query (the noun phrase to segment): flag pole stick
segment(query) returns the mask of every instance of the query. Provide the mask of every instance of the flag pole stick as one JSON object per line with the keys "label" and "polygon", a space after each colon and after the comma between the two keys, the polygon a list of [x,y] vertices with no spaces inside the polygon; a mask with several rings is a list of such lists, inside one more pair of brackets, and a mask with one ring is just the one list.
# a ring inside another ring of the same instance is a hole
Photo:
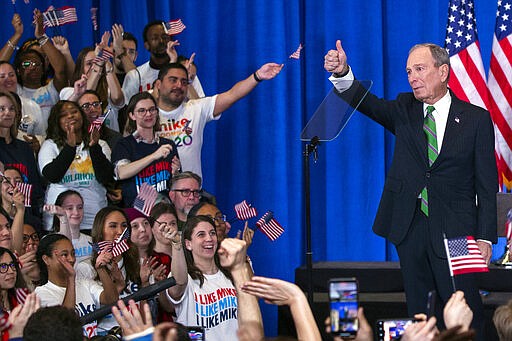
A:
{"label": "flag pole stick", "polygon": [[449,251],[447,238],[445,233],[443,231],[443,237],[446,255],[447,257],[447,261],[449,268],[453,291],[454,292],[456,291],[456,287],[454,278],[453,271],[451,263]]}

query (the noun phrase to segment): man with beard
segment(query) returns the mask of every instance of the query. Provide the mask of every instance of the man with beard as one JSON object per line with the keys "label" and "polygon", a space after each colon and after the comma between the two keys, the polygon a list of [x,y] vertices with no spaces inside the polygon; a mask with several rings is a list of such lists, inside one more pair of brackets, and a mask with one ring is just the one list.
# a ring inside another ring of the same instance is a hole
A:
{"label": "man with beard", "polygon": [[201,151],[203,140],[203,132],[206,123],[220,118],[221,113],[228,109],[236,102],[251,92],[260,81],[273,79],[281,70],[284,64],[267,63],[245,79],[237,83],[229,90],[217,95],[186,101],[189,79],[186,67],[179,63],[172,63],[163,67],[160,71],[155,86],[159,94],[158,101],[160,120],[160,128],[159,136],[174,140],[177,146],[183,171],[191,171],[202,177],[201,160]]}
{"label": "man with beard", "polygon": [[201,179],[198,175],[188,171],[180,173],[173,176],[171,180],[171,188],[169,192],[169,197],[171,201],[176,209],[177,216],[178,230],[181,231],[187,220],[188,214],[192,208],[199,203],[201,196]]}
{"label": "man with beard", "polygon": [[122,88],[128,101],[135,94],[144,91],[150,90],[155,79],[157,78],[159,70],[165,65],[169,63],[169,57],[166,52],[167,42],[171,41],[171,37],[165,33],[162,20],[158,20],[149,23],[144,27],[143,34],[144,46],[150,53],[150,60],[135,69],[128,72],[125,77]]}

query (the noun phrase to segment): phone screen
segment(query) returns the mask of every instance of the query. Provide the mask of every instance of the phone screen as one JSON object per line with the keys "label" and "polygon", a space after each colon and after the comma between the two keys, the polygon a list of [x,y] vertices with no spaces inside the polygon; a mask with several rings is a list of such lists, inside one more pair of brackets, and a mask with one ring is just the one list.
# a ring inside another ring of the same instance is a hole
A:
{"label": "phone screen", "polygon": [[188,326],[187,329],[190,340],[197,340],[204,341],[205,339],[204,334],[204,330],[202,327]]}
{"label": "phone screen", "polygon": [[331,321],[331,333],[343,337],[355,337],[358,329],[357,311],[358,309],[358,290],[357,281],[354,279],[341,280],[334,279],[329,282],[330,315]]}
{"label": "phone screen", "polygon": [[407,319],[386,320],[377,320],[377,327],[378,341],[384,341],[399,340],[402,335],[407,327],[413,323],[414,323],[414,319]]}

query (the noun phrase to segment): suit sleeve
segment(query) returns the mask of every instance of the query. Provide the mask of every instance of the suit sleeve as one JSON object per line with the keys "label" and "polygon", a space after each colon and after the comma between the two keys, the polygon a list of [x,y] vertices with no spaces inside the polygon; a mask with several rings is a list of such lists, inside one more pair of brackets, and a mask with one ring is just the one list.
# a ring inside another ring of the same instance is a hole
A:
{"label": "suit sleeve", "polygon": [[480,120],[476,138],[475,159],[475,183],[478,205],[478,216],[477,239],[483,239],[491,241],[493,243],[497,243],[497,214],[496,193],[498,189],[498,178],[495,155],[494,144],[495,139],[493,125],[489,113],[486,111]]}

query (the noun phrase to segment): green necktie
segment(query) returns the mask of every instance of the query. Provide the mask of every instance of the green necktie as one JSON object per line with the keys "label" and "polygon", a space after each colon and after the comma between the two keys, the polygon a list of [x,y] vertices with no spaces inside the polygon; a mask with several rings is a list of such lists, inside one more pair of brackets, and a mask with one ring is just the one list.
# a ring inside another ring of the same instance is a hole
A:
{"label": "green necktie", "polygon": [[[427,114],[424,120],[423,130],[426,136],[427,140],[427,150],[429,165],[430,166],[434,163],[438,155],[437,139],[436,126],[435,119],[432,113],[435,109],[434,106],[427,106]],[[428,196],[427,187],[424,187],[421,193],[421,211],[427,216],[429,215],[428,210]]]}

